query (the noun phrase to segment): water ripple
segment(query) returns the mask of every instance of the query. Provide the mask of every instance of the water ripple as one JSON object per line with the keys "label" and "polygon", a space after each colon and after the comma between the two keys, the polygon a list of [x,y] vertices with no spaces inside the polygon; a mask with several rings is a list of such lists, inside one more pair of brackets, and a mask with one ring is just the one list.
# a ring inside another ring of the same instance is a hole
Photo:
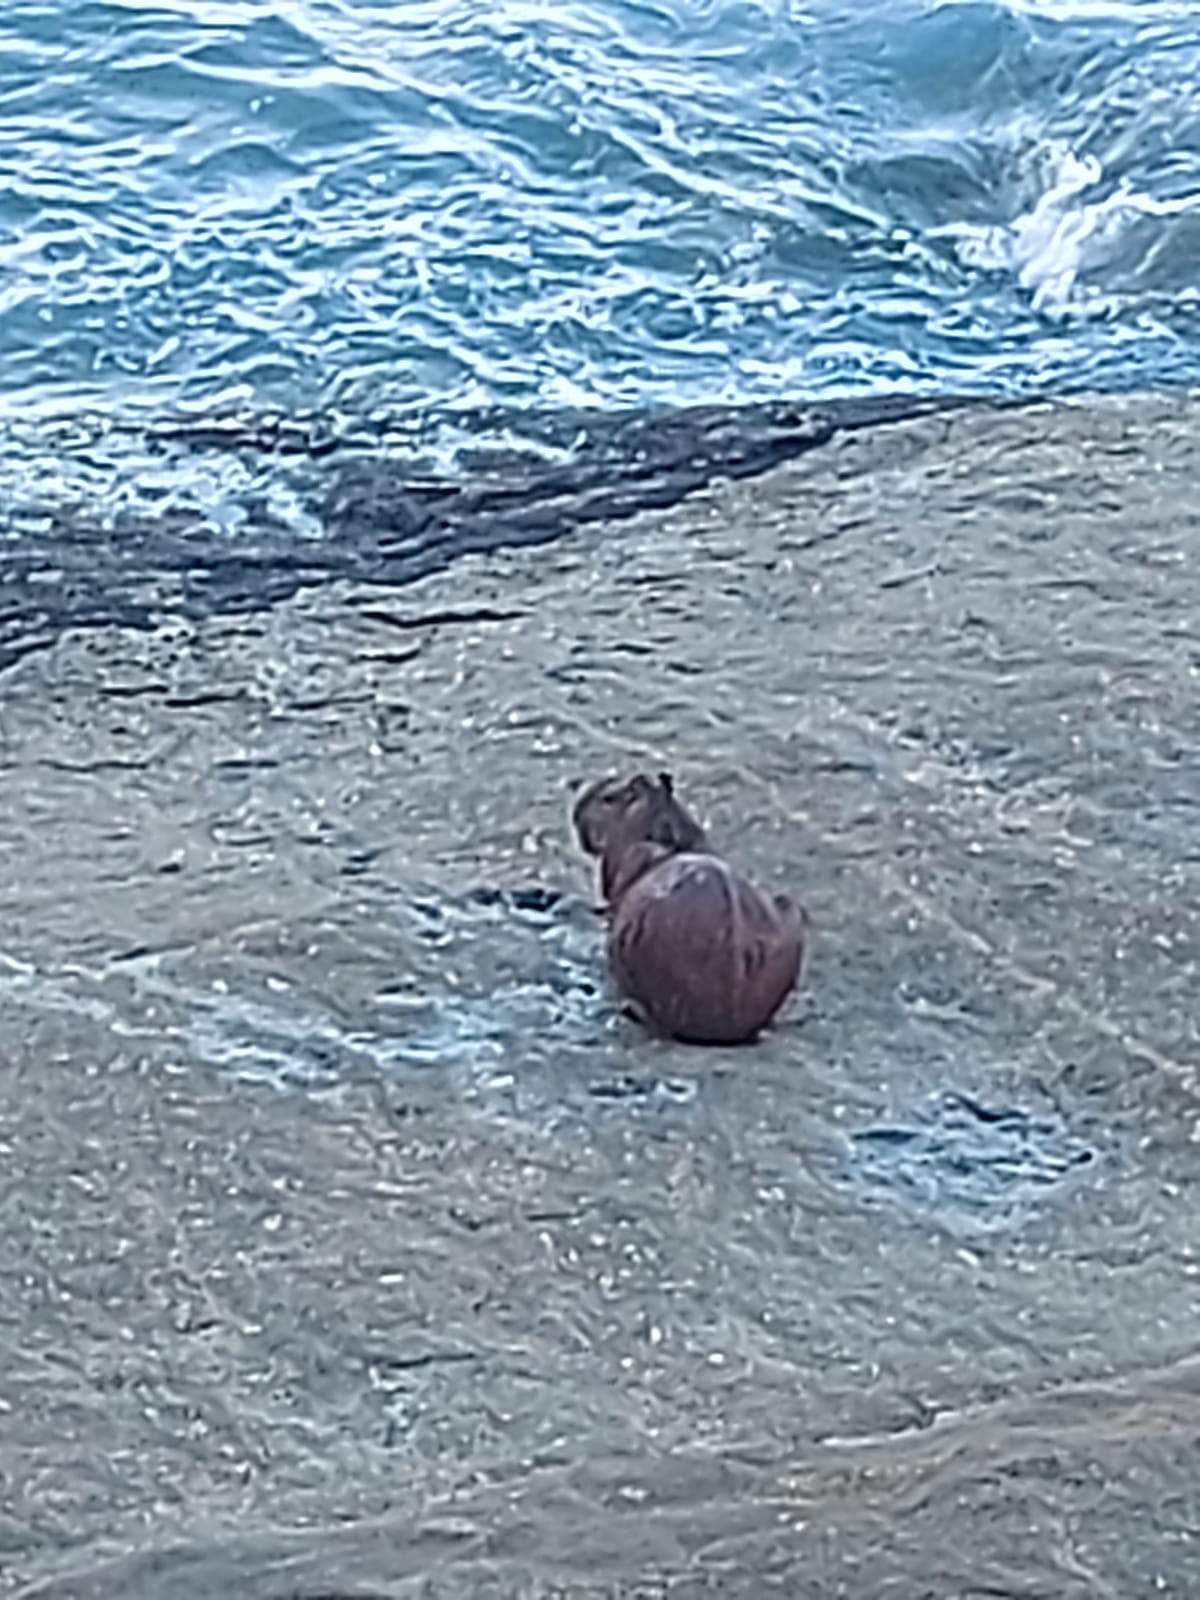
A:
{"label": "water ripple", "polygon": [[304,3],[268,10],[253,0],[189,9],[74,2],[20,7],[0,23],[0,151],[15,175],[0,201],[1,339],[13,410],[214,401],[360,409],[507,402],[612,404],[944,386],[1010,390],[1022,384],[1164,380],[1195,370],[1195,295],[1191,283],[1200,138],[1190,96],[1200,54],[1189,14],[1179,5],[956,3],[898,0],[869,12],[829,0],[800,9],[773,3],[525,5]]}

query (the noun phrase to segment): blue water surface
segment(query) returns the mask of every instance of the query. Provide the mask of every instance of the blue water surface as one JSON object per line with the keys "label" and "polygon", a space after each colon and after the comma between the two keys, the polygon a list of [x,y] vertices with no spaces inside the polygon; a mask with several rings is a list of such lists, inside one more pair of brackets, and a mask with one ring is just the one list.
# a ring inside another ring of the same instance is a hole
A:
{"label": "blue water surface", "polygon": [[1200,257],[1200,29],[1187,0],[285,0],[7,0],[0,18],[0,422],[19,432],[31,419],[136,416],[212,406],[357,415],[500,405],[627,405],[910,390],[995,392],[1190,382],[1200,369],[1197,262]]}

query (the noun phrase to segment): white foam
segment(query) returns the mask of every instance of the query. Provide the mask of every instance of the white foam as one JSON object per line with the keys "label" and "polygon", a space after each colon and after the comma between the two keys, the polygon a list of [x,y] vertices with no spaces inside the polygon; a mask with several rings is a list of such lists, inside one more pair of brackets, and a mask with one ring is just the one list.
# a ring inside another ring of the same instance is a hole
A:
{"label": "white foam", "polygon": [[1080,156],[1061,140],[1037,140],[1026,129],[1023,152],[1014,150],[1014,160],[1029,162],[1040,191],[1007,222],[995,225],[949,224],[937,231],[941,237],[953,239],[962,264],[983,270],[1011,272],[1039,312],[1053,318],[1081,312],[1104,313],[1110,309],[1113,296],[1080,281],[1085,275],[1100,275],[1133,224],[1146,217],[1163,217],[1197,210],[1198,202],[1192,197],[1162,201],[1130,187],[1127,179],[1107,188],[1103,164],[1093,155]]}

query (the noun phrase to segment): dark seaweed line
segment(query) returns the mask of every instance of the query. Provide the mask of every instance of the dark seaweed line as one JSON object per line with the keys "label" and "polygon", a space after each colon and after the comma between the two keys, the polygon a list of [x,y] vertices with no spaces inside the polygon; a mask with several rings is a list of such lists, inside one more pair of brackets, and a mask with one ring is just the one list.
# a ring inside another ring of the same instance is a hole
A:
{"label": "dark seaweed line", "polygon": [[[405,471],[404,463],[372,451],[351,461],[335,479],[319,510],[328,537],[323,544],[299,546],[289,530],[260,524],[241,534],[237,550],[201,523],[176,515],[103,528],[80,513],[58,512],[47,531],[9,530],[0,566],[0,672],[56,641],[65,630],[122,626],[149,631],[174,616],[192,619],[264,610],[306,589],[343,578],[388,587],[404,586],[447,567],[464,554],[550,543],[589,523],[624,520],[646,509],[670,507],[717,479],[757,476],[849,432],[995,402],[898,396],[814,406],[781,402],[739,407],[695,407],[666,412],[603,414],[563,413],[534,420],[544,438],[573,443],[576,455],[562,464],[515,452],[479,452],[480,471],[461,482]],[[191,448],[239,448],[277,454],[277,432],[199,424],[174,425],[156,435]],[[339,441],[323,437],[310,453],[324,457],[337,452]],[[353,456],[362,439],[349,436],[344,447]]]}

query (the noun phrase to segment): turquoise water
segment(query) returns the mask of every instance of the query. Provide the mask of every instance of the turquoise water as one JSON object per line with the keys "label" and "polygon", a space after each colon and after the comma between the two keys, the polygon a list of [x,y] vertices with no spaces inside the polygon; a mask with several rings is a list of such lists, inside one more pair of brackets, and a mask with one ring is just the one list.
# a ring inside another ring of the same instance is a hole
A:
{"label": "turquoise water", "polygon": [[911,390],[999,391],[1191,381],[1200,367],[1196,261],[1200,253],[1200,37],[1194,5],[1163,0],[1041,0],[939,4],[923,0],[387,0],[10,0],[0,13],[0,416],[19,436],[34,417],[134,419],[183,407],[414,415],[487,403],[604,406]]}

